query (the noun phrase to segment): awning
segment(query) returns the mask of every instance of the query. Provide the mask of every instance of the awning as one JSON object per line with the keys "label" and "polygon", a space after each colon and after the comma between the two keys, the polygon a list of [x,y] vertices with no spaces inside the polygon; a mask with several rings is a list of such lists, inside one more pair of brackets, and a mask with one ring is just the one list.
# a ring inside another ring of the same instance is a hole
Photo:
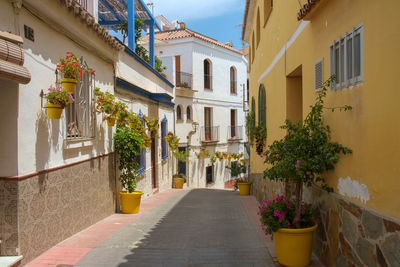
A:
{"label": "awning", "polygon": [[22,47],[23,39],[19,36],[11,34],[7,32],[0,31],[0,79],[8,80],[24,84],[30,83],[31,78],[29,70],[23,66],[24,60],[24,53]]}

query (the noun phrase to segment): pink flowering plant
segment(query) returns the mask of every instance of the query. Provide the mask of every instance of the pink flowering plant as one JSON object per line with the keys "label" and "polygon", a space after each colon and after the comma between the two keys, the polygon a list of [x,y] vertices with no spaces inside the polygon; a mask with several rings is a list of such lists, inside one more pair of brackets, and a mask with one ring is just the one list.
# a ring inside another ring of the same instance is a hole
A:
{"label": "pink flowering plant", "polygon": [[261,203],[258,208],[258,214],[260,215],[260,219],[266,234],[271,234],[277,231],[281,228],[305,228],[313,226],[315,222],[319,222],[319,219],[315,210],[311,204],[302,201],[300,205],[300,215],[298,218],[296,215],[295,208],[295,204],[293,200],[287,198],[283,195],[278,196],[273,200],[266,200]]}
{"label": "pink flowering plant", "polygon": [[48,103],[53,104],[59,104],[63,108],[67,105],[73,103],[75,99],[71,93],[64,91],[62,87],[50,87],[47,92],[43,94],[43,97],[46,98]]}
{"label": "pink flowering plant", "polygon": [[[294,212],[296,218],[300,218],[302,205],[301,205],[303,190],[303,185],[308,186],[315,184],[330,192],[334,191],[321,176],[326,171],[332,170],[340,158],[340,154],[347,154],[352,153],[352,150],[336,142],[331,141],[330,127],[324,123],[323,112],[326,109],[333,111],[337,109],[344,110],[351,110],[352,106],[346,106],[330,108],[324,107],[324,100],[327,90],[334,78],[332,77],[323,84],[323,88],[318,93],[316,101],[314,105],[310,106],[311,110],[304,121],[293,122],[286,120],[285,125],[280,127],[286,131],[286,135],[280,140],[274,141],[267,149],[265,153],[265,162],[268,166],[264,172],[264,177],[274,181],[279,181],[295,184],[295,191]],[[298,228],[303,223],[299,222],[295,222]]]}

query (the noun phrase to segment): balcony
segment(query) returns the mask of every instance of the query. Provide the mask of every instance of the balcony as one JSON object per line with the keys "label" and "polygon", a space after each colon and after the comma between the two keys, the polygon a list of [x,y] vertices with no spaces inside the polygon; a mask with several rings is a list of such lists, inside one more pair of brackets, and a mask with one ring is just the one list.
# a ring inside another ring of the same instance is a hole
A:
{"label": "balcony", "polygon": [[202,126],[201,129],[201,142],[208,142],[210,143],[219,141],[219,126]]}
{"label": "balcony", "polygon": [[192,89],[192,74],[184,72],[178,71],[176,71],[176,87],[178,87],[188,89]]}
{"label": "balcony", "polygon": [[235,141],[242,140],[243,136],[243,126],[228,126],[228,141]]}

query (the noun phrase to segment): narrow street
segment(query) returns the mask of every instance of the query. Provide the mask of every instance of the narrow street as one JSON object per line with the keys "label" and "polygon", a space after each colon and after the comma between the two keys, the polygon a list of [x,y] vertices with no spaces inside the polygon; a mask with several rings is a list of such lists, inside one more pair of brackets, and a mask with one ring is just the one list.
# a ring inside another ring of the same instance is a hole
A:
{"label": "narrow street", "polygon": [[195,189],[180,191],[149,210],[129,224],[124,227],[92,248],[75,266],[79,267],[102,266],[233,266],[274,266],[271,258],[266,247],[237,192],[222,190]]}

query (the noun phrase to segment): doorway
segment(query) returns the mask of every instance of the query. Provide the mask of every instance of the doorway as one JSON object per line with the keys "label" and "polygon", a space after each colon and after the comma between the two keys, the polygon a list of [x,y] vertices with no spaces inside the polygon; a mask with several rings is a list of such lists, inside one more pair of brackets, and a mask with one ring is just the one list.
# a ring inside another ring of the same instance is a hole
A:
{"label": "doorway", "polygon": [[[186,161],[179,161],[178,159],[178,173],[180,174],[184,174],[186,177]],[[180,147],[178,148],[180,152],[186,152],[186,147]]]}
{"label": "doorway", "polygon": [[152,188],[154,189],[158,188],[156,172],[156,149],[155,138],[152,138],[151,147],[151,157],[152,181]]}
{"label": "doorway", "polygon": [[206,183],[208,184],[213,183],[213,166],[207,166],[206,169]]}
{"label": "doorway", "polygon": [[300,65],[286,77],[286,118],[293,122],[297,122],[303,118],[303,111],[302,90],[302,65]]}

